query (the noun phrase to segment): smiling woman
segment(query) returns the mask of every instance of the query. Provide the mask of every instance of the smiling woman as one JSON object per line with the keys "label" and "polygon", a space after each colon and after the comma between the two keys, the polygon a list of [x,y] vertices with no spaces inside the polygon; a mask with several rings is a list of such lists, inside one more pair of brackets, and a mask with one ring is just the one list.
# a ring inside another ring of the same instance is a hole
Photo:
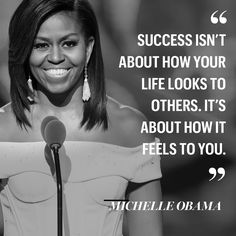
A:
{"label": "smiling woman", "polygon": [[[15,12],[11,20],[9,32],[10,39],[9,50],[9,71],[11,79],[11,103],[3,107],[0,116],[0,179],[3,179],[0,194],[4,219],[4,236],[56,235],[56,200],[54,174],[54,164],[49,147],[42,141],[41,126],[45,118],[56,117],[64,123],[66,130],[66,140],[60,151],[60,158],[63,183],[63,229],[66,236],[82,235],[91,236],[122,236],[123,212],[110,211],[111,203],[107,199],[117,200],[127,198],[133,201],[160,201],[161,197],[160,184],[159,180],[161,176],[159,156],[142,155],[142,143],[159,142],[153,136],[140,133],[141,124],[145,118],[142,113],[130,107],[124,106],[106,95],[103,63],[97,21],[93,11],[87,0],[23,0]],[[161,218],[160,212],[133,212],[127,214],[127,228],[130,236],[156,235],[162,235]]]}
{"label": "smiling woman", "polygon": [[88,65],[94,42],[92,35],[89,39],[85,39],[82,29],[76,20],[76,16],[74,13],[60,12],[47,19],[41,26],[34,43],[33,49],[29,59],[30,70],[33,76],[38,81],[38,89],[48,93],[62,93],[80,87],[80,91],[83,81],[83,77],[82,70]]}
{"label": "smiling woman", "polygon": [[[24,111],[25,109],[29,111],[32,100],[37,100],[38,96],[35,97],[32,90],[37,93],[41,91],[49,100],[53,99],[56,104],[61,106],[68,101],[68,97],[82,96],[81,91],[82,80],[81,82],[82,71],[86,72],[85,78],[89,77],[89,84],[91,95],[90,101],[84,104],[80,104],[84,109],[83,118],[80,125],[86,125],[86,128],[91,129],[97,124],[107,128],[106,99],[103,63],[97,22],[93,11],[87,1],[76,1],[72,0],[66,1],[61,0],[57,1],[23,1],[14,14],[10,23],[9,34],[10,38],[9,59],[9,71],[11,79],[11,89],[12,105],[13,111],[19,125],[25,127],[32,126]],[[66,78],[59,83],[55,83],[55,72],[63,72],[56,69],[64,69],[68,70]],[[57,95],[54,100],[49,91],[51,88]],[[30,83],[32,79],[32,86],[28,86],[27,80]],[[85,85],[87,85],[87,79],[85,79]],[[64,86],[61,85],[64,80]],[[71,86],[76,84],[78,86]]]}

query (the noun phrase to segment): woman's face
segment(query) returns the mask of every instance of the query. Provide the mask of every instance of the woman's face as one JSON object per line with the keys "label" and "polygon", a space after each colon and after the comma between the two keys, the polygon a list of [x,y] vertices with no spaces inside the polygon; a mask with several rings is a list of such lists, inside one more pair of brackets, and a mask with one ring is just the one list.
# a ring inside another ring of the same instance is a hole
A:
{"label": "woman's face", "polygon": [[50,93],[64,93],[73,87],[79,80],[81,74],[86,63],[88,63],[92,50],[94,41],[91,37],[86,44],[85,38],[82,31],[81,27],[76,20],[75,16],[72,13],[60,12],[47,19],[41,26],[35,39],[33,48],[29,59],[29,63],[32,74],[40,85]]}

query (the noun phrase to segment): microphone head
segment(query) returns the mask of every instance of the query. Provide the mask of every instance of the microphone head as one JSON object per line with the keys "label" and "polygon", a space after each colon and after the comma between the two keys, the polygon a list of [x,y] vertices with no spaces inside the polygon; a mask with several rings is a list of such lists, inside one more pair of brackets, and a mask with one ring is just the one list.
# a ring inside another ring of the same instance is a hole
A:
{"label": "microphone head", "polygon": [[45,140],[45,138],[44,134],[45,128],[48,123],[53,120],[58,120],[58,118],[54,116],[48,116],[44,118],[41,124],[41,134],[44,140]]}
{"label": "microphone head", "polygon": [[53,144],[59,145],[60,148],[65,140],[66,136],[66,129],[63,123],[57,119],[55,120],[56,119],[49,121],[45,127],[44,132],[44,138],[49,147],[51,148]]}

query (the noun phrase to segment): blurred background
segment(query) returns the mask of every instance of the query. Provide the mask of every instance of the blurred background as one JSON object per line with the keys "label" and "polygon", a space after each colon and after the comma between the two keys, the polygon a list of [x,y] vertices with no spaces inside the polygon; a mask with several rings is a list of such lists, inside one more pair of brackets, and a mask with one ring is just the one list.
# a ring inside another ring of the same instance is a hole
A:
{"label": "blurred background", "polygon": [[[91,0],[98,18],[99,22],[104,59],[108,94],[124,104],[138,108],[146,115],[149,120],[160,121],[174,120],[187,121],[204,120],[202,121],[221,120],[227,121],[227,126],[224,134],[155,134],[165,143],[176,142],[223,142],[227,156],[163,156],[162,161],[162,168],[163,176],[162,180],[163,196],[164,200],[183,201],[221,201],[222,211],[170,211],[164,212],[164,236],[236,236],[236,230],[236,183],[236,150],[235,146],[236,134],[236,112],[235,108],[236,94],[236,13],[236,2],[232,0],[145,0]],[[198,69],[194,68],[182,69],[118,69],[120,55],[156,55],[160,56],[167,55],[222,55],[227,57],[227,69]],[[225,47],[137,47],[137,37],[139,33],[161,34],[168,33],[198,34],[203,33],[227,33]],[[150,91],[141,91],[141,77],[183,77],[224,77],[227,81],[227,89],[223,91]],[[198,113],[184,112],[151,112],[150,103],[153,98],[161,99],[166,98],[172,99],[176,98],[197,99],[201,102],[205,99],[225,99],[227,107],[225,112]],[[1,0],[0,17],[0,101],[2,106],[10,101],[9,94],[9,79],[7,65],[8,35],[8,26],[10,18],[20,0]],[[211,14],[217,9],[220,13],[227,10],[226,16],[228,20],[226,24],[219,24],[213,25],[210,21]],[[209,182],[211,176],[208,171],[210,167],[223,167],[227,173],[221,181],[214,180]]]}

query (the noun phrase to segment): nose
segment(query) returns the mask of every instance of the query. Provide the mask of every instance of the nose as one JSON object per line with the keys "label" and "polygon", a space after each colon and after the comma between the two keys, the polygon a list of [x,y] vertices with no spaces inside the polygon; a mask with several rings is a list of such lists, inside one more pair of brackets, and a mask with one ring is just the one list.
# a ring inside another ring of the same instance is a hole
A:
{"label": "nose", "polygon": [[54,48],[53,46],[47,58],[49,62],[54,64],[58,64],[64,61],[65,59],[64,55],[61,50],[58,46],[55,46]]}

